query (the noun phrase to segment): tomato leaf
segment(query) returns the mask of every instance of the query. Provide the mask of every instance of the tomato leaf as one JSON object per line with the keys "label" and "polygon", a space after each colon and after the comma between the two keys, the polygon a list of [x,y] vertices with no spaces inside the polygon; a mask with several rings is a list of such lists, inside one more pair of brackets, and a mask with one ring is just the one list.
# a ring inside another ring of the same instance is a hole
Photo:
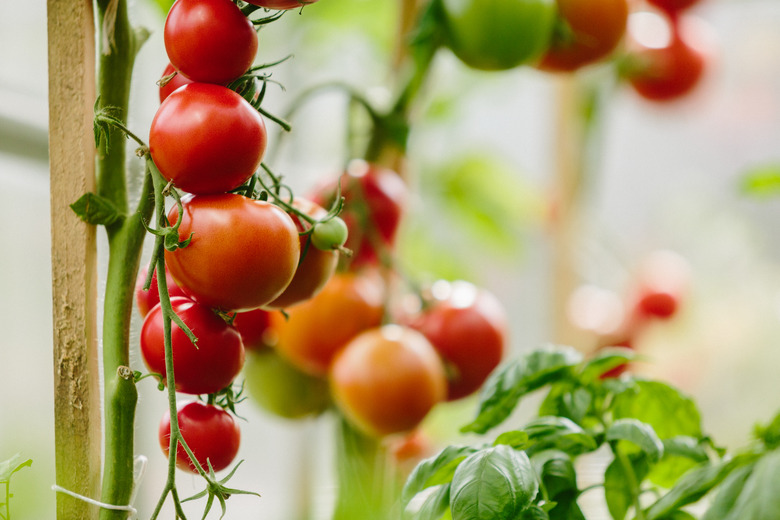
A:
{"label": "tomato leaf", "polygon": [[482,450],[466,458],[456,470],[451,484],[450,497],[450,507],[453,520],[493,520],[501,518],[514,518],[530,505],[538,493],[539,485],[533,466],[525,453],[516,451],[504,445]]}
{"label": "tomato leaf", "polygon": [[422,461],[414,468],[402,490],[402,502],[407,506],[415,495],[429,487],[450,482],[457,466],[470,455],[478,451],[478,448],[467,446],[448,446],[438,454]]}
{"label": "tomato leaf", "polygon": [[101,225],[108,226],[124,218],[110,200],[94,193],[88,192],[80,197],[78,200],[70,205],[75,214],[83,221],[92,225]]}
{"label": "tomato leaf", "polygon": [[486,382],[480,395],[480,402],[478,414],[475,420],[461,428],[462,432],[484,433],[504,421],[511,413],[524,395],[564,376],[572,368],[581,362],[583,356],[571,347],[549,346],[542,349],[535,350],[498,368]]}
{"label": "tomato leaf", "polygon": [[620,419],[611,424],[605,434],[606,441],[628,441],[638,446],[640,450],[646,454],[651,462],[655,462],[659,461],[663,454],[664,446],[653,429],[652,426],[635,419]]}

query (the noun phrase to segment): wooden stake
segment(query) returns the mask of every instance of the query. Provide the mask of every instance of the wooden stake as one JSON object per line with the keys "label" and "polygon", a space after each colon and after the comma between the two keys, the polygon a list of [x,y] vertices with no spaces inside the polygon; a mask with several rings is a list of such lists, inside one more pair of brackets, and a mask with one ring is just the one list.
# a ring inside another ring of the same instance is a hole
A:
{"label": "wooden stake", "polygon": [[[92,108],[95,98],[95,57],[93,8],[91,0],[47,0],[49,55],[49,131],[51,194],[52,272],[54,342],[55,438],[56,479],[59,486],[90,498],[99,499],[101,429],[96,317],[97,289],[95,228],[82,222],[68,206],[85,193],[95,189],[94,158],[94,143],[92,131]],[[57,497],[57,520],[95,519],[98,515],[98,507],[60,493]]]}

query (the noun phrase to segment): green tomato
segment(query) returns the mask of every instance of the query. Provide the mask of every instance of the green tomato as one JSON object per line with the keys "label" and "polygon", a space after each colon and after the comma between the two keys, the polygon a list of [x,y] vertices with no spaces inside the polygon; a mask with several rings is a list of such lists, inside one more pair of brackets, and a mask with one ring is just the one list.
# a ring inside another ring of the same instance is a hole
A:
{"label": "green tomato", "polygon": [[296,419],[322,413],[331,404],[327,380],[303,373],[284,360],[272,347],[259,352],[248,352],[244,368],[246,387],[251,398],[265,410],[278,416],[289,419]]}
{"label": "green tomato", "polygon": [[332,219],[317,223],[312,231],[311,238],[312,244],[317,248],[321,250],[329,251],[344,245],[348,236],[348,228],[344,220],[338,217],[330,218]]}
{"label": "green tomato", "polygon": [[546,50],[551,39],[556,13],[555,0],[442,0],[443,13],[447,36],[447,44],[459,59],[472,68],[483,70],[506,70],[535,60]]}

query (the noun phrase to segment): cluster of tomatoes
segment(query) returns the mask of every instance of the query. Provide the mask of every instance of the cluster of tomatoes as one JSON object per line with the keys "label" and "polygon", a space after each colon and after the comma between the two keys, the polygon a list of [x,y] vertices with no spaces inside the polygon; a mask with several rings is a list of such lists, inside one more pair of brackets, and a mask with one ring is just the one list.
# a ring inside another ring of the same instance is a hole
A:
{"label": "cluster of tomatoes", "polygon": [[[261,78],[252,67],[258,44],[257,30],[248,13],[231,0],[177,0],[169,11],[164,30],[165,47],[170,61],[160,92],[161,104],[153,120],[149,135],[149,153],[160,173],[174,189],[186,192],[168,214],[166,224],[178,231],[179,243],[165,250],[166,277],[172,311],[197,339],[194,343],[188,334],[173,322],[171,337],[176,392],[210,396],[207,403],[197,400],[179,405],[177,416],[180,431],[201,467],[219,470],[229,466],[237,452],[241,435],[231,413],[214,404],[221,392],[230,394],[230,386],[241,371],[245,359],[244,338],[231,322],[236,312],[290,305],[309,297],[323,286],[335,269],[339,248],[346,239],[346,227],[336,215],[307,200],[282,201],[278,184],[263,190],[254,189],[267,141],[265,124],[259,108]],[[142,272],[137,293],[138,309],[144,317],[140,340],[142,356],[149,370],[166,382],[164,329],[165,312],[160,304],[156,283],[146,292],[140,286],[147,276]],[[297,0],[250,0],[252,8],[291,9],[305,5]],[[159,426],[160,447],[168,454],[171,418],[166,414]],[[196,467],[180,445],[176,457],[178,467],[196,472]]]}
{"label": "cluster of tomatoes", "polygon": [[[667,101],[684,96],[699,83],[709,59],[709,50],[696,32],[697,19],[684,12],[700,0],[646,0],[647,7],[664,15],[654,32],[667,33],[664,41],[647,44],[627,33],[630,17],[651,14],[647,11],[631,12],[629,0],[491,0],[489,8],[481,0],[441,0],[441,18],[446,44],[461,61],[473,68],[484,70],[504,70],[521,65],[531,65],[548,72],[572,72],[613,57],[618,57],[619,71],[635,91],[648,100]],[[656,33],[651,39],[659,40]]]}

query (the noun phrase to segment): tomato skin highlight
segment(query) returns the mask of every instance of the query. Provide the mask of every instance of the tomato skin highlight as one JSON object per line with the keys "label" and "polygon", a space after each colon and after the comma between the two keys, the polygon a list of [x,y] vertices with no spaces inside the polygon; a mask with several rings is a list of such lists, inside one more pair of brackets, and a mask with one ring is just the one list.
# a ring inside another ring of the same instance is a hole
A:
{"label": "tomato skin highlight", "polygon": [[[334,273],[338,263],[338,254],[335,250],[327,251],[316,248],[311,243],[311,234],[299,236],[301,255],[305,255],[298,265],[293,279],[281,295],[267,305],[268,308],[277,309],[286,308],[309,299],[320,291]],[[311,201],[301,198],[295,198],[293,204],[294,208],[311,217],[317,219],[323,218],[328,213],[325,209]],[[304,225],[297,216],[290,214],[299,232],[305,229]]]}
{"label": "tomato skin highlight", "polygon": [[[152,308],[160,302],[156,271],[153,273],[149,289],[145,290],[143,289],[148,271],[148,266],[141,269],[137,278],[135,293],[136,306],[142,317],[146,316]],[[169,297],[187,297],[166,268],[166,280]]]}
{"label": "tomato skin highlight", "polygon": [[377,437],[413,430],[421,422],[432,408],[446,397],[446,378],[443,364],[435,350],[424,336],[415,330],[397,325],[388,325],[361,333],[336,355],[330,373],[331,392],[335,403],[349,421],[366,434]]}
{"label": "tomato skin highlight", "polygon": [[269,413],[287,419],[296,419],[319,415],[327,409],[331,402],[327,380],[323,378],[308,375],[293,366],[273,349],[266,349],[260,352],[254,352],[248,356],[244,369],[246,387],[252,400]]}
{"label": "tomato skin highlight", "polygon": [[538,66],[541,70],[552,71],[572,71],[597,61],[607,56],[617,47],[625,33],[629,10],[627,0],[557,0],[558,15],[562,23],[568,27],[570,34],[564,37],[554,35],[548,48]]}
{"label": "tomato skin highlight", "polygon": [[634,91],[647,100],[657,102],[670,102],[688,95],[700,84],[710,60],[710,50],[705,48],[705,42],[696,38],[690,23],[696,23],[681,16],[671,21],[672,36],[668,45],[658,48],[644,47],[636,42],[635,49],[629,55],[627,78]]}
{"label": "tomato skin highlight", "polygon": [[[182,436],[198,462],[207,473],[209,461],[215,472],[227,468],[234,460],[238,452],[241,436],[238,424],[229,413],[220,408],[197,401],[178,405],[177,418]],[[158,429],[158,439],[164,454],[168,457],[171,428],[170,421],[170,413],[166,409]],[[180,444],[177,448],[177,457],[176,464],[180,469],[193,473],[198,473],[183,447]]]}
{"label": "tomato skin highlight", "polygon": [[325,376],[335,355],[355,336],[365,330],[379,326],[383,317],[384,286],[378,274],[372,271],[361,272],[336,273],[320,292],[310,300],[286,309],[287,319],[278,312],[271,315],[273,333],[276,341],[274,345],[278,352],[299,369],[311,375]]}
{"label": "tomato skin highlight", "polygon": [[196,194],[222,193],[235,189],[247,180],[259,166],[266,149],[267,135],[264,121],[258,112],[238,94],[224,87],[202,83],[192,83],[183,86],[172,93],[163,101],[154,118],[150,129],[149,142],[151,156],[164,178],[183,191]]}
{"label": "tomato skin highlight", "polygon": [[176,0],[169,11],[164,28],[164,44],[171,64],[180,72],[193,81],[226,85],[246,72],[253,63],[258,48],[258,37],[253,25],[234,3],[229,0]]}
{"label": "tomato skin highlight", "polygon": [[[241,370],[245,357],[241,336],[235,328],[229,325],[211,310],[187,298],[175,297],[170,300],[173,310],[190,329],[197,338],[197,346],[192,344],[191,339],[173,322],[171,326],[172,346],[175,377],[175,387],[178,392],[193,394],[208,394],[216,392],[230,385]],[[140,343],[142,356],[150,371],[162,374],[164,379],[166,372],[162,307],[158,305],[149,312],[142,325]]]}
{"label": "tomato skin highlight", "polygon": [[490,374],[501,362],[505,350],[507,332],[506,315],[502,305],[494,295],[467,282],[460,281],[449,284],[448,291],[412,320],[410,326],[422,333],[436,349],[450,369],[448,380],[448,392],[447,399],[451,401],[470,395],[479,389]]}
{"label": "tomato skin highlight", "polygon": [[447,35],[447,45],[462,62],[475,69],[491,71],[511,69],[522,64],[531,62],[538,58],[547,47],[552,34],[555,15],[555,0],[443,0],[444,22]]}
{"label": "tomato skin highlight", "polygon": [[[171,274],[188,296],[204,305],[227,312],[252,310],[263,306],[278,297],[289,284],[295,274],[300,253],[299,237],[294,223],[285,211],[270,203],[251,199],[235,194],[191,196],[183,199],[183,216],[179,231],[180,240],[185,240],[192,234],[191,242],[187,247],[165,252],[165,258]],[[178,221],[178,209],[174,205],[168,216],[172,224]]]}

